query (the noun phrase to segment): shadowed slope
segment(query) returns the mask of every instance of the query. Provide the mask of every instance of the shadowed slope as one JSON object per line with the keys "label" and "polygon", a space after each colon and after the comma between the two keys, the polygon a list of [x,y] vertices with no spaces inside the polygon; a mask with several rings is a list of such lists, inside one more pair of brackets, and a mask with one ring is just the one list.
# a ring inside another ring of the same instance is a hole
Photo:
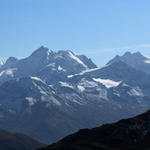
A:
{"label": "shadowed slope", "polygon": [[113,124],[107,124],[100,127],[89,130],[89,129],[80,130],[80,131],[76,133],[65,138],[57,143],[50,146],[46,148],[40,149],[43,150],[93,150],[150,150],[150,142],[149,144],[150,138],[150,111],[136,117],[129,119],[125,119]]}
{"label": "shadowed slope", "polygon": [[42,144],[39,142],[23,134],[13,133],[8,132],[4,130],[0,130],[0,150],[34,150],[36,149],[44,146],[44,144]]}

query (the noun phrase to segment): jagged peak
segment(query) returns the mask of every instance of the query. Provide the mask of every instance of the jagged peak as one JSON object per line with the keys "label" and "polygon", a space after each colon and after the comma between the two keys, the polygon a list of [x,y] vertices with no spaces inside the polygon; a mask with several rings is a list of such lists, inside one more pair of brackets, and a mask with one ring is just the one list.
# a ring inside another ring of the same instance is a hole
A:
{"label": "jagged peak", "polygon": [[[128,51],[126,52],[121,56],[119,57],[127,57],[132,55],[132,53]],[[119,55],[118,54],[118,56],[119,56]]]}
{"label": "jagged peak", "polygon": [[43,56],[44,55],[49,56],[52,52],[49,48],[42,46],[41,47],[34,51],[31,55],[32,56]]}
{"label": "jagged peak", "polygon": [[150,59],[150,57],[147,56],[139,52],[135,52],[137,53],[133,53],[134,56],[143,58],[144,59]]}
{"label": "jagged peak", "polygon": [[133,53],[133,55],[139,55],[143,56],[142,53],[138,52],[134,52],[136,53]]}
{"label": "jagged peak", "polygon": [[6,61],[4,65],[4,67],[11,67],[18,62],[18,59],[15,57],[9,57]]}
{"label": "jagged peak", "polygon": [[15,57],[9,57],[6,62],[6,63],[9,62],[13,62],[19,60]]}
{"label": "jagged peak", "polygon": [[123,53],[125,54],[121,56],[117,55],[111,60],[106,64],[110,64],[120,60],[123,61],[133,60],[144,61],[150,59],[148,56],[146,56],[139,52],[136,52],[132,53],[128,51],[129,52]]}
{"label": "jagged peak", "polygon": [[119,57],[132,57],[130,56],[139,57],[145,57],[142,53],[138,51],[139,52],[136,52],[132,53],[128,51],[129,52],[127,52],[122,56]]}

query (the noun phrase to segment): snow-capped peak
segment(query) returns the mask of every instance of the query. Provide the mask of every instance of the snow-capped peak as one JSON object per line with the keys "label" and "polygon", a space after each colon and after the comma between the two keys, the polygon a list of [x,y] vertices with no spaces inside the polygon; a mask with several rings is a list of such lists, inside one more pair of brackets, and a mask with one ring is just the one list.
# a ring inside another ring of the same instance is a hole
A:
{"label": "snow-capped peak", "polygon": [[58,58],[64,58],[64,59],[69,61],[75,64],[80,64],[80,67],[81,65],[83,70],[92,69],[97,67],[92,61],[89,57],[88,59],[85,55],[77,55],[70,50],[59,50],[56,54],[55,52],[55,56]]}
{"label": "snow-capped peak", "polygon": [[70,57],[76,61],[80,64],[84,66],[82,67],[85,67],[85,69],[89,69],[88,68],[77,56],[70,51],[69,52]]}
{"label": "snow-capped peak", "polygon": [[132,53],[130,52],[126,52],[124,55],[120,56],[118,55],[113,58],[113,59],[108,62],[108,64],[115,63],[113,62],[120,61],[126,62],[129,61],[143,61],[148,59],[148,57],[146,57],[142,54],[139,52]]}
{"label": "snow-capped peak", "polygon": [[144,55],[139,52],[134,53],[128,52],[127,52],[122,56],[118,56],[118,55],[108,62],[108,64],[111,64],[115,62],[121,61],[133,67],[146,73],[150,74],[150,59],[149,57]]}
{"label": "snow-capped peak", "polygon": [[56,54],[63,56],[68,56],[75,61],[80,64],[86,69],[88,69],[88,66],[76,55],[70,50],[63,51],[65,50],[61,50]]}

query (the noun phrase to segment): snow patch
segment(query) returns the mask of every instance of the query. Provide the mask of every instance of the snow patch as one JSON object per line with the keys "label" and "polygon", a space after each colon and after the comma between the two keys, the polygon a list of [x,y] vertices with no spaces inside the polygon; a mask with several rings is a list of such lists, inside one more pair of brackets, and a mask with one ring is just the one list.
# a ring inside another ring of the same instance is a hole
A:
{"label": "snow patch", "polygon": [[48,50],[47,53],[48,57],[51,53],[51,50]]}
{"label": "snow patch", "polygon": [[42,86],[38,86],[35,82],[32,82],[35,87],[37,87],[38,91],[39,90],[42,95],[46,95],[47,96],[48,95],[47,92],[42,89]]}
{"label": "snow patch", "polygon": [[55,63],[51,63],[46,66],[48,67],[55,67],[56,64]]}
{"label": "snow patch", "polygon": [[83,78],[80,83],[80,86],[84,86],[82,87],[86,88],[84,87],[88,88],[92,88],[97,86],[99,85],[95,82],[86,80],[87,79]]}
{"label": "snow patch", "polygon": [[67,71],[60,66],[58,66],[58,71],[65,71],[63,72]]}
{"label": "snow patch", "polygon": [[25,99],[28,101],[30,106],[34,105],[36,101],[36,100],[31,97],[26,97]]}
{"label": "snow patch", "polygon": [[146,60],[143,62],[150,64],[150,60]]}
{"label": "snow patch", "polygon": [[140,54],[143,56],[148,59],[150,59],[150,57],[144,54]]}
{"label": "snow patch", "polygon": [[61,104],[57,99],[52,96],[51,95],[50,99],[53,103],[60,106]]}
{"label": "snow patch", "polygon": [[14,77],[14,71],[18,70],[16,69],[18,68],[14,68],[12,69],[8,69],[1,72],[0,71],[0,76],[7,75],[13,77]]}
{"label": "snow patch", "polygon": [[6,73],[8,75],[13,76],[13,70],[7,70]]}
{"label": "snow patch", "polygon": [[79,105],[84,105],[82,103],[74,99],[72,100],[75,104],[76,103]]}
{"label": "snow patch", "polygon": [[5,72],[6,71],[1,71],[3,72],[0,72],[0,78]]}
{"label": "snow patch", "polygon": [[0,61],[0,67],[5,64],[3,62],[1,59]]}
{"label": "snow patch", "polygon": [[57,99],[52,96],[49,97],[49,98],[42,96],[41,99],[42,101],[47,102],[48,102],[47,105],[48,108],[52,102],[54,104],[56,105],[59,105],[60,107],[61,104]]}
{"label": "snow patch", "polygon": [[73,88],[74,87],[69,84],[65,82],[60,82],[62,81],[58,82],[62,85],[60,86],[72,88],[73,90]]}
{"label": "snow patch", "polygon": [[31,79],[38,81],[43,82],[40,78],[36,77],[32,77],[31,75]]}
{"label": "snow patch", "polygon": [[80,73],[72,75],[69,75],[66,77],[70,78],[75,77],[73,76],[84,75],[86,73],[92,72],[100,69],[101,68],[95,68],[91,69],[85,70]]}
{"label": "snow patch", "polygon": [[121,83],[121,81],[117,82],[112,80],[106,79],[97,78],[93,78],[93,80],[102,84],[107,88],[116,87]]}
{"label": "snow patch", "polygon": [[150,57],[146,55],[142,54],[141,54],[144,58],[145,56],[145,61],[144,62],[149,64],[150,62]]}
{"label": "snow patch", "polygon": [[70,78],[74,77],[74,75],[69,75],[66,77]]}
{"label": "snow patch", "polygon": [[79,85],[77,86],[80,91],[83,92],[85,89],[83,86]]}
{"label": "snow patch", "polygon": [[144,96],[140,88],[136,87],[138,88],[131,89],[130,92],[127,93],[131,96],[135,96],[142,97]]}
{"label": "snow patch", "polygon": [[77,57],[71,52],[69,52],[70,57],[79,63],[87,69],[89,68]]}
{"label": "snow patch", "polygon": [[124,83],[121,85],[125,87],[130,87],[128,84]]}

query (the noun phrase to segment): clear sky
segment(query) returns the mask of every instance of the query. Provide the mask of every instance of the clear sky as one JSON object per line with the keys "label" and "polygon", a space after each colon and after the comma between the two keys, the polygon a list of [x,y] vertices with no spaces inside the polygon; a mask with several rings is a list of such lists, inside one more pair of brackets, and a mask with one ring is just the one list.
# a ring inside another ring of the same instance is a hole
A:
{"label": "clear sky", "polygon": [[52,50],[56,51],[61,50],[71,50],[76,53],[87,54],[99,67],[105,63],[111,58],[117,54],[122,54],[126,51],[139,51],[150,56],[150,0],[0,0],[0,58],[5,59],[11,56],[15,56],[21,58],[29,55],[36,49],[42,45],[46,46]]}

